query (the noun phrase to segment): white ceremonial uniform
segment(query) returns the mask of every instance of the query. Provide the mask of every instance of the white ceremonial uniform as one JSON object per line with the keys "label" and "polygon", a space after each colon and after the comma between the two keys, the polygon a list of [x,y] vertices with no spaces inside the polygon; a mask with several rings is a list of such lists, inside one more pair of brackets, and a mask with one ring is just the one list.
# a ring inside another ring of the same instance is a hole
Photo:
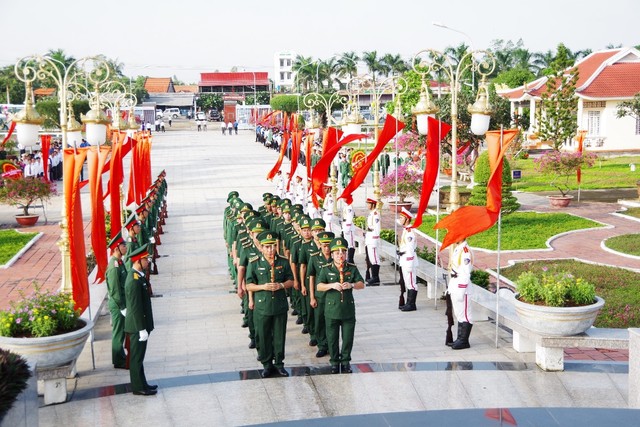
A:
{"label": "white ceremonial uniform", "polygon": [[381,220],[377,209],[373,209],[369,214],[367,220],[367,231],[365,234],[365,245],[369,260],[372,265],[379,265],[380,263],[378,253],[378,249],[380,240]]}
{"label": "white ceremonial uniform", "polygon": [[353,222],[355,214],[352,205],[346,203],[342,212],[342,231],[344,239],[347,241],[348,247],[349,249],[355,247],[355,228]]}
{"label": "white ceremonial uniform", "polygon": [[400,252],[399,265],[401,268],[406,289],[409,290],[411,289],[417,291],[417,282],[416,278],[417,260],[416,251],[417,243],[415,234],[412,228],[404,228],[399,242],[398,251]]}
{"label": "white ceremonial uniform", "polygon": [[332,225],[334,212],[335,202],[333,198],[333,194],[330,192],[328,192],[324,200],[323,205],[323,209],[322,218],[325,222],[326,226],[325,227],[325,231],[332,232]]}
{"label": "white ceremonial uniform", "polygon": [[470,248],[465,240],[455,245],[453,250],[449,264],[449,270],[450,276],[448,286],[448,291],[450,295],[455,315],[458,322],[464,322],[473,323],[471,316],[471,310],[468,304],[468,300],[470,289],[470,277],[473,266],[473,257]]}
{"label": "white ceremonial uniform", "polygon": [[298,183],[297,183],[295,191],[294,202],[296,204],[300,204],[304,206],[305,202],[305,187],[302,182]]}
{"label": "white ceremonial uniform", "polygon": [[276,184],[276,195],[281,198],[285,198],[285,185],[284,178],[280,175],[275,179],[277,179]]}

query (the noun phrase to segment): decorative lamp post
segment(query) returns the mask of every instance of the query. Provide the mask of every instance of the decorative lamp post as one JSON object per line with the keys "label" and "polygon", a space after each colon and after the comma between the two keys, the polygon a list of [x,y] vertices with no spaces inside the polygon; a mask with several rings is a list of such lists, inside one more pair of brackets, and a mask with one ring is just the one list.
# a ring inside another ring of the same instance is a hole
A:
{"label": "decorative lamp post", "polygon": [[[457,63],[453,63],[449,56],[439,51],[430,49],[420,51],[414,55],[412,66],[415,72],[422,77],[422,87],[420,100],[413,111],[417,118],[419,134],[426,135],[427,114],[434,114],[438,110],[423,109],[422,98],[422,92],[427,92],[426,83],[432,72],[441,72],[447,77],[450,84],[451,108],[451,133],[452,175],[450,197],[450,208],[452,212],[459,208],[460,201],[457,177],[457,143],[458,97],[461,84],[460,80],[466,71],[477,72],[482,76],[482,81],[479,87],[476,102],[467,110],[475,116],[475,121],[472,117],[472,132],[478,135],[483,135],[488,130],[491,108],[488,103],[488,92],[485,78],[495,69],[495,59],[491,53],[485,50],[476,50],[466,51]],[[420,54],[428,54],[428,60],[420,60]],[[475,58],[479,55],[483,56],[480,61]]]}
{"label": "decorative lamp post", "polygon": [[[34,55],[20,58],[14,66],[14,71],[17,78],[24,82],[29,93],[32,84],[35,80],[53,82],[57,90],[58,101],[60,106],[59,122],[62,135],[62,149],[70,147],[69,128],[73,132],[78,132],[74,123],[69,127],[69,117],[73,117],[71,109],[67,109],[72,100],[87,97],[90,92],[88,85],[92,84],[96,86],[100,83],[106,81],[109,75],[109,68],[107,62],[99,57],[87,57],[78,59],[69,64],[65,64],[58,60],[49,56]],[[62,267],[61,290],[72,294],[71,271],[71,264],[69,248],[69,241],[66,199],[63,195],[61,215],[61,235],[58,245],[60,247]],[[34,131],[27,129],[18,129],[18,140],[22,139],[25,131],[27,136]],[[74,133],[73,140],[77,142],[78,135]],[[24,105],[31,102],[27,100]]]}
{"label": "decorative lamp post", "polygon": [[68,106],[68,115],[66,129],[67,139],[67,143],[71,146],[75,147],[79,147],[82,142],[82,125],[75,119],[70,100]]}
{"label": "decorative lamp post", "polygon": [[37,145],[38,141],[38,134],[40,127],[45,120],[38,114],[33,105],[32,96],[33,95],[31,82],[29,80],[26,85],[25,108],[15,115],[13,121],[16,122],[17,140],[20,145],[25,148],[30,148]]}

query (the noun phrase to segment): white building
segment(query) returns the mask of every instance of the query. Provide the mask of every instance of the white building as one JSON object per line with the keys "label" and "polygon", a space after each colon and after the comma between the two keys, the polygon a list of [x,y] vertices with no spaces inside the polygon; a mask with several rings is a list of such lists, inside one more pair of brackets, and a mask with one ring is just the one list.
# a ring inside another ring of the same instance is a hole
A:
{"label": "white building", "polygon": [[[586,130],[585,146],[594,151],[640,151],[640,119],[632,117],[616,118],[617,106],[622,102],[631,100],[635,94],[640,93],[640,51],[634,48],[618,48],[594,52],[575,64],[580,75],[575,88],[578,101],[577,123],[579,130]],[[545,143],[535,139],[537,126],[535,112],[546,88],[547,77],[543,77],[517,88],[498,91],[499,95],[508,99],[511,104],[511,115],[524,113],[527,107],[530,112],[530,127],[526,132],[532,145],[540,145]]]}
{"label": "white building", "polygon": [[294,74],[292,70],[293,63],[296,56],[296,52],[276,52],[274,55],[274,72],[273,76],[274,88],[276,92],[290,92],[294,79]]}

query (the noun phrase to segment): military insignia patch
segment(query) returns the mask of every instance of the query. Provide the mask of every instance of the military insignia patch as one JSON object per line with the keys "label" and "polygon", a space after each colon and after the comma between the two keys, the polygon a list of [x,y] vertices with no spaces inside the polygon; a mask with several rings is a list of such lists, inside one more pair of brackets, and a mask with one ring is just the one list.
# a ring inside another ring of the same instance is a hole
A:
{"label": "military insignia patch", "polygon": [[138,275],[139,274],[134,272],[133,276],[134,280],[138,280],[140,276]]}

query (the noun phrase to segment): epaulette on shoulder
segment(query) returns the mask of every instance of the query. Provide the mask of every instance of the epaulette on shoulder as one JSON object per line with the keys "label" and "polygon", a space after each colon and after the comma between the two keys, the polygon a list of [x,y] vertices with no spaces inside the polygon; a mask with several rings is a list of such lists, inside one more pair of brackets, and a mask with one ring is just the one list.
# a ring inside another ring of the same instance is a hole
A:
{"label": "epaulette on shoulder", "polygon": [[259,255],[257,255],[255,256],[251,257],[247,260],[250,262],[254,262],[258,260],[259,259]]}
{"label": "epaulette on shoulder", "polygon": [[134,280],[138,280],[140,276],[139,277],[138,273],[134,272],[133,276]]}

